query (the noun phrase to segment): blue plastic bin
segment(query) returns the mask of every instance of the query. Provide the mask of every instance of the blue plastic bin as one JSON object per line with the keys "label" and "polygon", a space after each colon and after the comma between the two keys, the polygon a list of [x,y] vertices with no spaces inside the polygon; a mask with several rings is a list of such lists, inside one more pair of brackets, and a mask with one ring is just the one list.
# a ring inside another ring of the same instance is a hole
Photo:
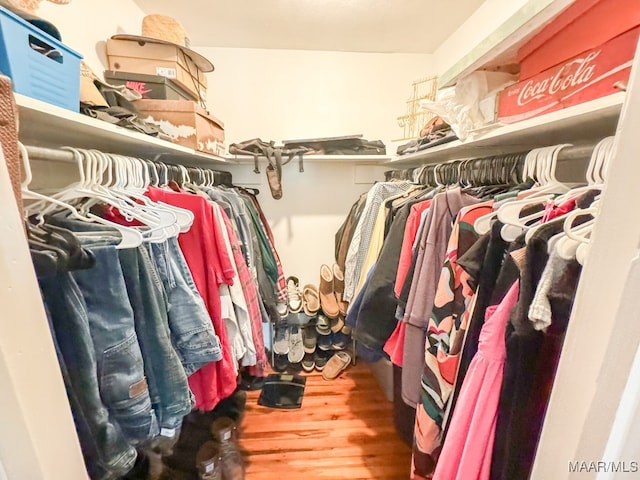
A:
{"label": "blue plastic bin", "polygon": [[[34,98],[77,112],[79,108],[80,96],[80,63],[82,56],[69,48],[56,39],[4,8],[0,7],[0,72],[12,78],[14,92]],[[48,52],[47,56],[32,47],[41,48]]]}

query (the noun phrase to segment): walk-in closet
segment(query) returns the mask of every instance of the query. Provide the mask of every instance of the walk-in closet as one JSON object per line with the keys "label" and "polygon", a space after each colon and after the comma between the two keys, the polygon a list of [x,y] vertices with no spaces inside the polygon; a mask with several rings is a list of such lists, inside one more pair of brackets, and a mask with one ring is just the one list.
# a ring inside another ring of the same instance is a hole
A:
{"label": "walk-in closet", "polygon": [[296,1],[292,0],[0,0],[0,480],[529,480],[618,480],[640,478],[640,306],[639,299],[640,183],[640,3],[635,0]]}

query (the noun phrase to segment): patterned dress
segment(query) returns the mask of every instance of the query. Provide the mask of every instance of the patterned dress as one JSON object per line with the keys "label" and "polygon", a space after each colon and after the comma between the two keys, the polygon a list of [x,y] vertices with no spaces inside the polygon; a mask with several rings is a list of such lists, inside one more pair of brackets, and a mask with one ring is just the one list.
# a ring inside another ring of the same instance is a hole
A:
{"label": "patterned dress", "polygon": [[478,218],[492,212],[492,202],[489,201],[463,208],[457,215],[449,241],[445,259],[438,284],[431,316],[427,328],[427,342],[425,348],[425,367],[421,382],[421,402],[417,407],[411,479],[416,480],[424,479],[433,472],[442,440],[442,423],[448,400],[454,384],[460,354],[469,318],[470,306],[475,293],[469,284],[469,275],[457,264],[457,259],[471,247],[478,237],[473,225]]}

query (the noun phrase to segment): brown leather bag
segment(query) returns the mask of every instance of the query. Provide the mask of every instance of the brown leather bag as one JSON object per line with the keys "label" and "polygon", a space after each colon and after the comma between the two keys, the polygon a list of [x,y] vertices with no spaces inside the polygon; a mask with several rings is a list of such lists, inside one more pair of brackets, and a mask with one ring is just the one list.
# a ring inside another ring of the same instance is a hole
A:
{"label": "brown leather bag", "polygon": [[21,212],[22,211],[21,186],[21,170],[18,149],[17,109],[10,79],[4,75],[0,75],[0,142],[11,180],[17,204]]}

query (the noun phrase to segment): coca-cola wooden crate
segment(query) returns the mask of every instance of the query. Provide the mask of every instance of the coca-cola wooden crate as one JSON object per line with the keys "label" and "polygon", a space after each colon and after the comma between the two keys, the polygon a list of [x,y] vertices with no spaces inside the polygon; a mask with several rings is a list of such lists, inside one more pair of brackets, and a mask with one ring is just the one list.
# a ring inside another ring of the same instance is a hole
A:
{"label": "coca-cola wooden crate", "polygon": [[194,102],[183,100],[166,100],[145,99],[134,102],[144,120],[157,125],[170,136],[173,142],[203,152],[221,156],[225,154],[224,138],[224,125],[221,121],[214,117]]}
{"label": "coca-cola wooden crate", "polygon": [[583,52],[593,49],[626,32],[640,25],[640,0],[577,0],[571,5],[518,50],[517,59],[520,66],[519,80],[524,80],[561,63]]}
{"label": "coca-cola wooden crate", "polygon": [[503,123],[513,123],[612,94],[621,91],[616,86],[616,82],[627,82],[640,32],[640,26],[621,35],[596,48],[592,49],[528,79],[506,88],[500,95],[498,106],[498,120]]}

